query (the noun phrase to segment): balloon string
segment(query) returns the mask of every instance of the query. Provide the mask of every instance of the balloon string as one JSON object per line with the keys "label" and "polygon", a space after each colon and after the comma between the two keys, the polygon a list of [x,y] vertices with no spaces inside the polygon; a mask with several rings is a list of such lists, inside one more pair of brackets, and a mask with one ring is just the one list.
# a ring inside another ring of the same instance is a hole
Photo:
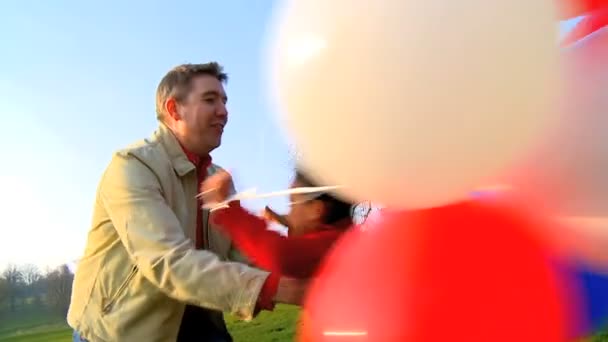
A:
{"label": "balloon string", "polygon": [[[291,194],[307,194],[334,190],[343,187],[341,186],[323,186],[319,187],[300,187],[283,190],[259,194],[256,193],[256,189],[252,189],[241,192],[229,197],[227,200],[217,203],[204,203],[202,207],[205,209],[214,210],[228,207],[228,203],[234,201],[259,199],[283,196],[287,196]],[[216,189],[210,189],[197,195],[196,198],[203,197]]]}

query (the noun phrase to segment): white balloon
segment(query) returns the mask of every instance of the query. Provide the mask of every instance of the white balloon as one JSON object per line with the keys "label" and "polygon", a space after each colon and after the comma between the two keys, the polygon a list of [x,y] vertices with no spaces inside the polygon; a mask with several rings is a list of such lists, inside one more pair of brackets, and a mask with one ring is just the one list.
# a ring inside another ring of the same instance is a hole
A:
{"label": "white balloon", "polygon": [[298,148],[302,165],[322,184],[346,186],[340,193],[351,200],[371,200],[384,205],[398,207],[430,207],[462,199],[474,187],[493,177],[516,158],[533,142],[550,118],[548,107],[552,102],[557,79],[558,59],[556,13],[551,0],[487,0],[465,1],[441,0],[294,0],[285,2],[275,27],[270,62],[273,73],[273,90],[278,96],[282,117]]}
{"label": "white balloon", "polygon": [[528,194],[542,202],[558,216],[593,217],[608,217],[608,28],[604,28],[563,51],[566,78],[565,91],[560,101],[560,119],[540,146],[530,153],[529,158],[509,174],[504,182],[516,190]]}

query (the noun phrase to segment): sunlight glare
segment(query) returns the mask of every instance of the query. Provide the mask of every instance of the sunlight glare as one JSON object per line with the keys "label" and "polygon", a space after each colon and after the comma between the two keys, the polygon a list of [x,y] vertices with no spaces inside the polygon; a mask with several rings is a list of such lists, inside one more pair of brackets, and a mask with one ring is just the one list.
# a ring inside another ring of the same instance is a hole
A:
{"label": "sunlight glare", "polygon": [[309,34],[294,38],[290,41],[286,53],[289,67],[298,67],[319,55],[326,47],[326,41],[317,35]]}

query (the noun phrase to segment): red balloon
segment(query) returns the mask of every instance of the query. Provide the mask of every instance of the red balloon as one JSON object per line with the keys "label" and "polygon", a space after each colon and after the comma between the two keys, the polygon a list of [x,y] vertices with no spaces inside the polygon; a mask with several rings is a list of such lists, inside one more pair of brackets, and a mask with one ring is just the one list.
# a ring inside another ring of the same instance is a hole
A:
{"label": "red balloon", "polygon": [[543,242],[535,236],[539,222],[514,209],[480,202],[465,202],[444,207],[411,212],[387,212],[373,224],[347,233],[328,257],[312,285],[306,302],[299,336],[301,341],[442,341],[462,341],[549,342],[566,341],[569,327],[568,304],[564,299],[566,288],[555,268],[550,266]]}
{"label": "red balloon", "polygon": [[558,8],[559,12],[559,19],[563,20],[578,17],[597,10],[608,7],[608,0],[556,0],[556,4]]}
{"label": "red balloon", "polygon": [[608,26],[608,5],[607,7],[594,11],[577,23],[575,27],[571,29],[567,36],[562,39],[561,45],[566,46],[570,45],[607,26]]}

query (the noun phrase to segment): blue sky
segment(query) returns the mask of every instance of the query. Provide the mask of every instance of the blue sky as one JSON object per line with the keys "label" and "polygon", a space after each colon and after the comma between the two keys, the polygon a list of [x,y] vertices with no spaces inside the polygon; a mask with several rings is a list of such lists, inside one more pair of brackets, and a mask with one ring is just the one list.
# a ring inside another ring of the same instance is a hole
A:
{"label": "blue sky", "polygon": [[[155,129],[154,94],[157,83],[168,69],[183,62],[202,62],[217,60],[225,66],[231,77],[228,86],[230,119],[222,147],[212,154],[216,162],[235,171],[236,183],[240,189],[255,187],[261,191],[283,189],[290,182],[291,166],[288,146],[273,117],[275,113],[269,103],[264,76],[264,45],[268,21],[275,1],[103,1],[80,1],[70,0],[42,1],[5,1],[0,6],[0,76],[0,101],[3,123],[0,139],[3,155],[0,171],[0,209],[2,221],[2,235],[0,239],[0,268],[10,262],[52,266],[80,257],[86,239],[97,182],[113,151],[129,143],[147,136]],[[275,199],[269,202],[279,209],[285,208],[285,200]],[[252,209],[260,209],[265,203],[248,203]],[[561,30],[567,30],[574,22],[561,24]]]}

